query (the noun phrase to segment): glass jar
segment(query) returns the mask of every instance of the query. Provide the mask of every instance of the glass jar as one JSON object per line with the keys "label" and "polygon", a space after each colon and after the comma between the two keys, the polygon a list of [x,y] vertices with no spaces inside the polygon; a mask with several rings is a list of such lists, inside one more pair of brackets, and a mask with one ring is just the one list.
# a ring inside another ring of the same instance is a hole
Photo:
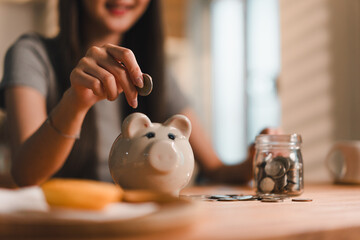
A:
{"label": "glass jar", "polygon": [[254,178],[256,191],[258,195],[262,196],[266,195],[275,196],[281,196],[283,197],[300,195],[303,191],[304,186],[303,171],[303,161],[301,151],[301,145],[302,141],[301,136],[297,134],[285,135],[269,135],[261,134],[256,137],[255,146],[256,151],[254,158]]}

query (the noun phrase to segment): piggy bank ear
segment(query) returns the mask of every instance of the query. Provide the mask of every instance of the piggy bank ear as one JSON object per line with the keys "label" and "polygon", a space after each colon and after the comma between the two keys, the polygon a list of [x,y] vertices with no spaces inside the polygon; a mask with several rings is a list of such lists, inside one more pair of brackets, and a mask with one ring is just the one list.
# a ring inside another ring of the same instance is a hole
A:
{"label": "piggy bank ear", "polygon": [[132,138],[139,130],[147,128],[152,126],[152,124],[150,120],[145,114],[139,113],[134,113],[127,116],[123,122],[121,129],[122,129],[122,133],[125,138]]}
{"label": "piggy bank ear", "polygon": [[180,130],[180,131],[187,139],[190,137],[191,131],[191,123],[189,119],[186,116],[177,114],[173,116],[166,121],[165,121],[163,125],[167,126],[171,126],[176,128]]}

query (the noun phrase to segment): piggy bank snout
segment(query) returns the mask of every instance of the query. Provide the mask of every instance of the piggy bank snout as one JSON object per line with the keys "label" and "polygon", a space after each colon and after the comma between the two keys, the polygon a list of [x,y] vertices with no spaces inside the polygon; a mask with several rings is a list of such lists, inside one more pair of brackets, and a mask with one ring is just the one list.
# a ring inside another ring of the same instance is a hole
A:
{"label": "piggy bank snout", "polygon": [[150,147],[148,160],[151,167],[156,170],[164,173],[169,172],[175,169],[178,164],[178,160],[179,162],[177,151],[175,147],[173,142],[162,140],[163,141],[158,141],[153,143],[151,147]]}

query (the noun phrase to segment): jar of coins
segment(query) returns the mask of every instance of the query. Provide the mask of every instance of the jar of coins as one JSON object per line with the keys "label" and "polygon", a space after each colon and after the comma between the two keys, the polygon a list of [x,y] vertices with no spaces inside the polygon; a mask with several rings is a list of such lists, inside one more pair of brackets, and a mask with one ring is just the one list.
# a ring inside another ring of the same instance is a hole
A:
{"label": "jar of coins", "polygon": [[283,197],[300,195],[303,191],[304,184],[303,181],[303,161],[301,151],[301,145],[302,141],[301,136],[297,134],[285,135],[269,135],[261,134],[256,137],[255,145],[256,151],[254,158],[254,178],[256,191],[258,195],[262,195],[279,196]]}

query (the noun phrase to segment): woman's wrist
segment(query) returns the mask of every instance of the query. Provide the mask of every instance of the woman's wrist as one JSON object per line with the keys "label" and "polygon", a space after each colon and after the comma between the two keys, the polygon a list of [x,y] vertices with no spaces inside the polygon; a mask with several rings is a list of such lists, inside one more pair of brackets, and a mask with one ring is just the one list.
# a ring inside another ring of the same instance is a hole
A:
{"label": "woman's wrist", "polygon": [[[87,113],[91,106],[85,106],[80,104],[70,87],[64,94],[62,98],[56,108],[49,114],[47,122],[59,135],[66,136],[75,136],[73,137],[68,137],[68,139],[74,139],[78,138],[79,132],[80,134],[82,124],[85,117]],[[51,119],[51,122],[48,120]]]}
{"label": "woman's wrist", "polygon": [[48,119],[47,117],[46,123],[56,132],[61,136],[68,139],[79,139],[80,137],[80,132],[76,133],[78,134],[73,135],[69,135],[64,133],[54,125],[51,114],[49,114]]}
{"label": "woman's wrist", "polygon": [[70,88],[66,90],[63,96],[63,99],[67,101],[71,102],[71,103],[73,110],[74,111],[80,113],[84,113],[86,114],[89,110],[95,103],[85,103],[78,95],[73,87],[71,86]]}

